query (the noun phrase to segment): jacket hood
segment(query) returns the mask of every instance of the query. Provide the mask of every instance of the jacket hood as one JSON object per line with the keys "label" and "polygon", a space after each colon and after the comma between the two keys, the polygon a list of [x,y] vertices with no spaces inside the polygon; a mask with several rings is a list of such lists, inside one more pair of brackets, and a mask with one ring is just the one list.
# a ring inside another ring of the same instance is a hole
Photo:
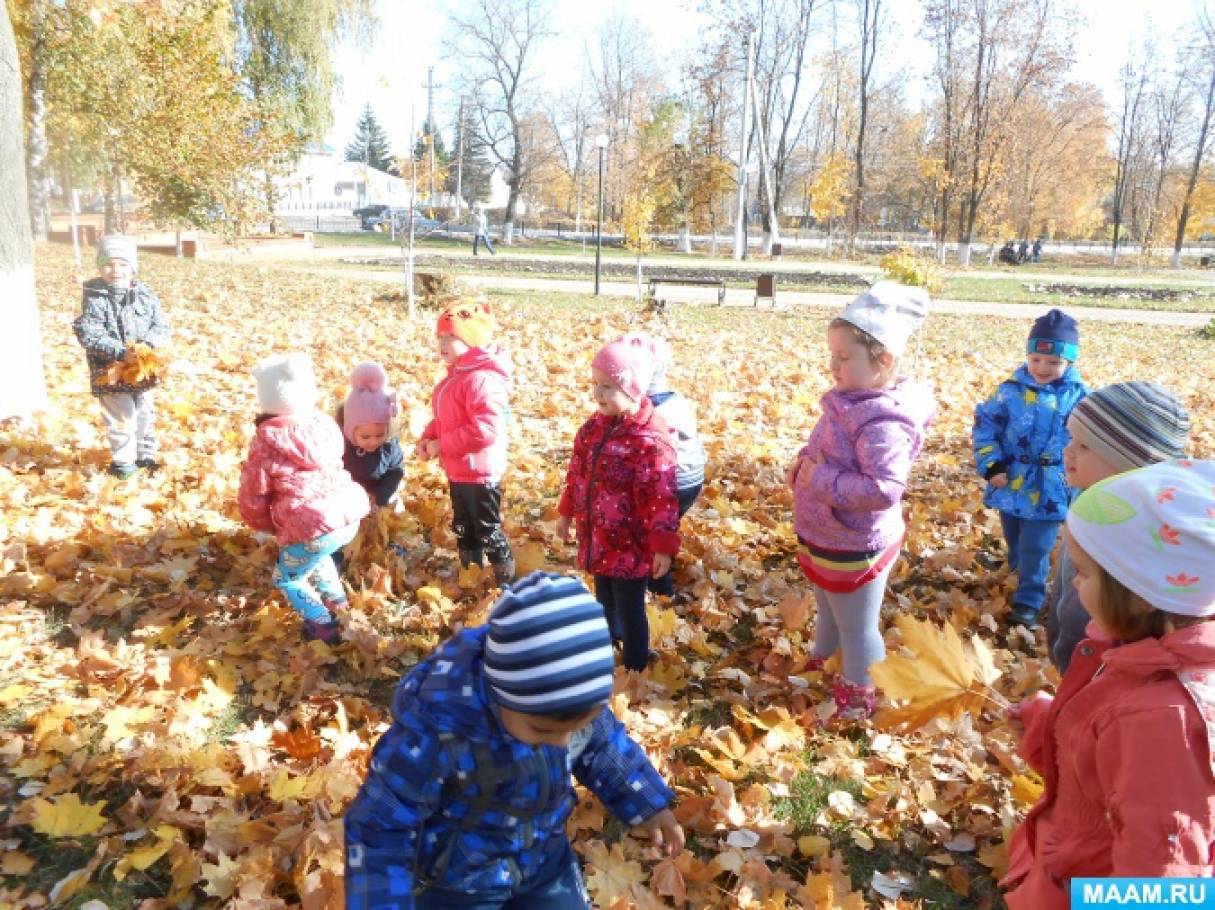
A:
{"label": "jacket hood", "polygon": [[326,463],[341,462],[344,445],[344,439],[332,418],[318,410],[274,417],[261,423],[256,433],[272,448],[295,467],[302,469],[314,469]]}
{"label": "jacket hood", "polygon": [[478,370],[491,370],[497,372],[507,380],[511,380],[512,364],[508,352],[492,342],[487,348],[471,348],[455,361],[449,368],[448,374]]}
{"label": "jacket hood", "polygon": [[1080,383],[1082,380],[1079,369],[1073,364],[1069,365],[1060,379],[1045,385],[1037,382],[1029,372],[1027,364],[1023,363],[1013,374],[1013,381],[1028,388],[1037,389],[1049,388],[1057,383]]}
{"label": "jacket hood", "polygon": [[1112,649],[1105,654],[1104,660],[1112,668],[1135,675],[1150,675],[1160,671],[1176,672],[1188,669],[1208,667],[1215,668],[1215,621],[1208,621],[1172,632],[1159,639],[1149,638]]}
{"label": "jacket hood", "polygon": [[821,398],[824,412],[830,411],[838,419],[853,425],[859,425],[876,418],[902,420],[922,436],[925,432],[935,412],[935,400],[931,387],[925,383],[901,377],[891,386],[874,389],[858,389],[846,391],[830,390]]}
{"label": "jacket hood", "polygon": [[415,713],[423,715],[430,726],[441,733],[451,733],[470,740],[483,741],[491,737],[494,710],[483,675],[483,658],[488,625],[459,632],[442,645],[403,679],[393,696],[392,713],[398,721],[405,715]]}

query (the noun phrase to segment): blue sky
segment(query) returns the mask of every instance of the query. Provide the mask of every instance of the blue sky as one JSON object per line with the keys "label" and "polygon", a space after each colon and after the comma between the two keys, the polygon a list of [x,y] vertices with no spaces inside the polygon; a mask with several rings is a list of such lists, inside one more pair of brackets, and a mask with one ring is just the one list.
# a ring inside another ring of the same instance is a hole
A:
{"label": "blue sky", "polygon": [[[444,115],[448,99],[442,87],[451,83],[459,62],[442,57],[447,8],[457,5],[449,0],[377,0],[378,27],[365,45],[344,42],[337,50],[335,67],[342,80],[334,95],[334,124],[326,141],[338,151],[350,141],[362,106],[369,101],[398,153],[406,149],[412,108],[416,130],[426,116],[426,67],[435,66],[436,117],[442,130],[452,118]],[[616,10],[645,23],[653,39],[656,59],[676,62],[688,46],[696,43],[699,19],[695,4],[686,0],[619,0],[593,4],[584,0],[551,0],[552,26],[559,38],[548,42],[538,60],[545,88],[558,91],[576,81],[583,65],[584,49],[599,23]],[[1194,0],[1153,0],[1149,18],[1143,0],[1070,0],[1082,19],[1076,41],[1073,77],[1095,83],[1112,99],[1127,47],[1141,37],[1148,17],[1163,47],[1177,27],[1194,17]],[[888,0],[891,30],[878,66],[889,75],[901,69],[909,74],[908,97],[915,99],[922,88],[932,53],[916,34],[921,21],[920,0]]]}

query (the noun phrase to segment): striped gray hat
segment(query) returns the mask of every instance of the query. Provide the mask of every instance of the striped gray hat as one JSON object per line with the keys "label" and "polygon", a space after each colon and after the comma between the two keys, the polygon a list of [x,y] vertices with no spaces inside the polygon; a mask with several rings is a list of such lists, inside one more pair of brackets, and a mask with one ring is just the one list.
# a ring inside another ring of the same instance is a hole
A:
{"label": "striped gray hat", "polygon": [[607,702],[612,693],[614,660],[611,638],[603,609],[580,580],[574,577],[536,571],[510,585],[490,612],[483,671],[497,702],[507,708],[531,715],[551,715],[582,712]]}
{"label": "striped gray hat", "polygon": [[1106,386],[1088,395],[1075,406],[1068,422],[1068,429],[1072,436],[1121,472],[1184,456],[1189,439],[1190,421],[1189,414],[1170,390],[1154,382],[1132,381]]}

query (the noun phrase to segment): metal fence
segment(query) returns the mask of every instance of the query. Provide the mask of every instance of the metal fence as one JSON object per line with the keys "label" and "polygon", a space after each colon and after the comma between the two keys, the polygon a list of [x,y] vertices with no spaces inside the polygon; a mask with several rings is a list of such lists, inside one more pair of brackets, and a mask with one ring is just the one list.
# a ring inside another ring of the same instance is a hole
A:
{"label": "metal fence", "polygon": [[[595,242],[594,223],[557,220],[531,220],[525,217],[514,224],[517,238],[556,239],[590,244]],[[298,214],[281,214],[278,219],[295,231],[311,231],[319,233],[360,232],[362,228],[360,219],[349,215],[303,215]],[[854,245],[875,253],[906,246],[925,251],[937,249],[936,239],[921,233],[895,232],[869,232],[858,237]],[[829,236],[823,231],[793,228],[782,231],[780,241],[786,249],[828,250],[842,246],[846,242],[843,236]],[[1112,254],[1112,243],[1100,240],[1050,240],[1044,244],[1043,255],[1084,255],[1109,258]],[[693,248],[727,250],[734,244],[732,233],[692,234],[687,240]],[[1182,257],[1189,259],[1215,258],[1215,240],[1187,243],[1181,250]],[[442,222],[429,235],[471,238],[473,229],[470,224]],[[976,241],[971,246],[972,261],[978,262],[989,257],[992,250],[987,242]],[[624,242],[623,234],[606,226],[602,238],[604,245],[617,246]],[[683,242],[682,236],[674,233],[653,234],[654,241],[673,247]],[[747,238],[748,248],[762,247],[763,239],[756,226],[750,226]],[[1119,245],[1120,255],[1137,256],[1141,252],[1139,243],[1125,242]],[[951,240],[945,244],[946,253],[956,255],[958,244]],[[490,225],[491,236],[502,235],[502,224]],[[1156,256],[1171,256],[1172,248],[1155,249]]]}

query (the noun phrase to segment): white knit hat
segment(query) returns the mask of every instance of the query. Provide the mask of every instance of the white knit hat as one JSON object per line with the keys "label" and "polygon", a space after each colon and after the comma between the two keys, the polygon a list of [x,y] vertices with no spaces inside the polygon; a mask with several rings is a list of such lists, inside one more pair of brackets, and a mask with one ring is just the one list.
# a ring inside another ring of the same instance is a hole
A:
{"label": "white knit hat", "polygon": [[1166,612],[1194,617],[1215,616],[1215,462],[1179,460],[1163,462],[1108,478],[1087,489],[1073,504],[1067,516],[1067,527],[1075,542],[1106,572],[1153,607]]}
{"label": "white knit hat", "polygon": [[273,416],[292,414],[298,411],[314,408],[319,397],[311,359],[307,354],[295,353],[267,358],[254,368],[252,373],[257,385],[257,391],[261,412]]}
{"label": "white knit hat", "polygon": [[893,355],[900,356],[904,353],[909,339],[928,313],[929,296],[923,288],[904,285],[890,281],[880,281],[858,296],[845,308],[840,317],[875,338]]}

